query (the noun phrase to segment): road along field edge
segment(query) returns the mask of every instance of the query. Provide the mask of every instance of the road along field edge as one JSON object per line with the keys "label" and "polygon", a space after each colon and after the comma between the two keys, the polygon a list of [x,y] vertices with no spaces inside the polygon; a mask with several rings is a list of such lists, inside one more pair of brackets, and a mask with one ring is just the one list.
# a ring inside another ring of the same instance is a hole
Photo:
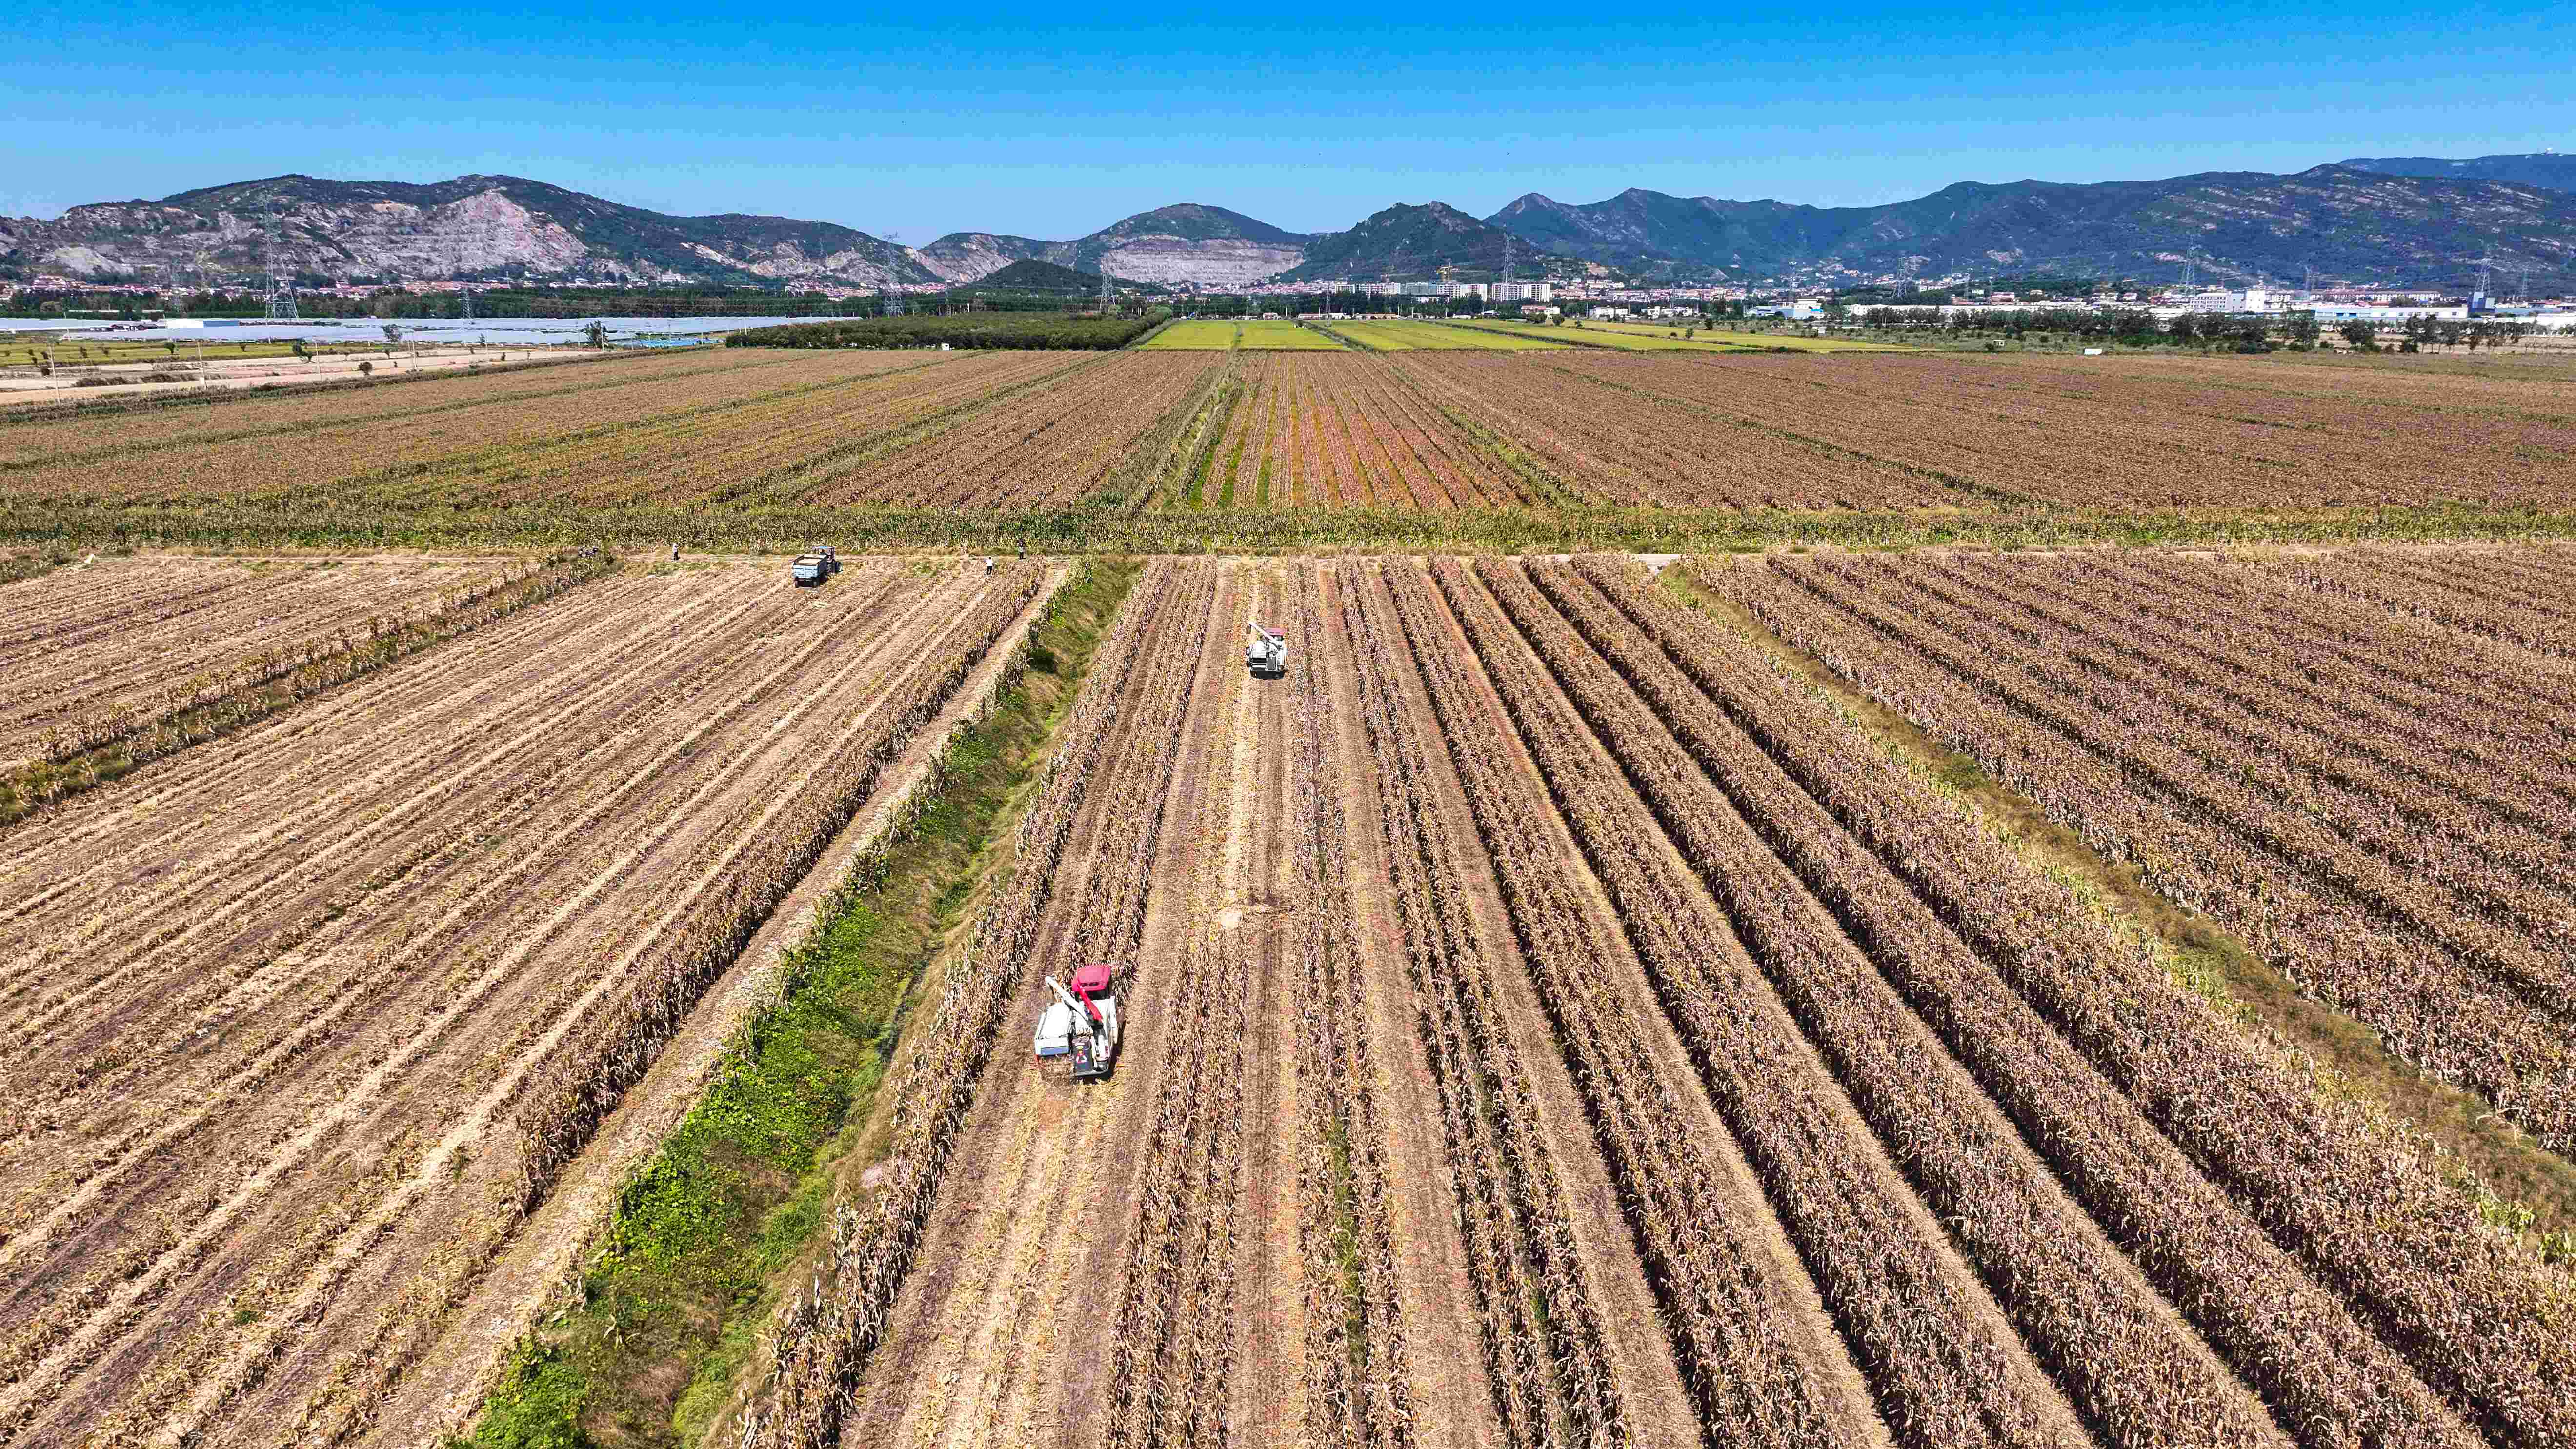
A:
{"label": "road along field edge", "polygon": [[[741,1442],[813,1444],[835,1440],[860,1374],[879,1345],[933,1213],[952,1153],[982,1087],[1003,1020],[1020,997],[1024,967],[1046,929],[1057,876],[1095,797],[1105,791],[1138,800],[1167,755],[1176,681],[1139,640],[1202,628],[1209,598],[1176,568],[1150,568],[1093,656],[1100,672],[1086,681],[1010,840],[1009,877],[983,904],[959,947],[936,973],[937,1000],[895,1071],[884,1159],[856,1201],[835,1205],[829,1254],[780,1315],[759,1404],[746,1411]],[[1140,858],[1151,850],[1155,815],[1111,822],[1107,858]],[[1133,922],[1141,907],[1142,880],[1127,879],[1093,919]]]}
{"label": "road along field edge", "polygon": [[371,1444],[426,1444],[465,1430],[481,1414],[510,1356],[552,1305],[577,1300],[585,1266],[595,1259],[629,1186],[740,1053],[753,1024],[799,988],[795,967],[800,948],[884,880],[890,860],[922,817],[944,799],[949,754],[963,734],[983,722],[1017,686],[1030,661],[1033,641],[1077,569],[1059,564],[929,727],[919,732],[873,795],[762,926],[633,1088],[514,1235],[514,1244],[483,1278],[425,1364],[433,1367],[402,1384],[377,1415]]}

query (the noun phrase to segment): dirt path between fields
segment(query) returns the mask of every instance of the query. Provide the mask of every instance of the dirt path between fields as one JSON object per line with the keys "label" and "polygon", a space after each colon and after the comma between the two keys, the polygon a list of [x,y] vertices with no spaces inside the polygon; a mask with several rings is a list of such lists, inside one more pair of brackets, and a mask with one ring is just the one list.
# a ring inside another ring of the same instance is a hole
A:
{"label": "dirt path between fields", "polygon": [[211,1443],[317,1442],[361,1432],[509,1237],[519,1150],[511,1104],[577,1021],[722,900],[723,871],[764,838],[782,805],[828,786],[818,773],[888,728],[897,687],[1018,613],[978,612],[992,581],[959,568],[925,581],[890,563],[821,596],[800,595],[770,574],[627,580],[584,607],[542,610],[128,782],[16,836],[6,933],[24,941],[32,986],[10,1000],[13,1090],[56,1078],[50,1194],[10,1195],[13,1233],[0,1249],[0,1292],[14,1305],[0,1427],[48,1443],[71,1431],[194,1436]]}
{"label": "dirt path between fields", "polygon": [[[903,1446],[988,1442],[1043,1423],[1041,1405],[1062,1402],[1064,1353],[1102,1355],[1101,1324],[1072,1310],[1103,1293],[1088,1258],[1123,1245],[1144,1120],[1167,1061],[1169,1006],[1178,971],[1171,910],[1155,911],[1150,886],[1187,868],[1194,806],[1203,789],[1185,742],[1195,720],[1203,731],[1211,688],[1207,640],[1211,590],[1185,580],[1138,640],[1149,659],[1132,681],[1102,757],[1114,774],[1086,797],[1064,854],[1027,978],[1065,977],[1083,961],[1107,960],[1121,971],[1122,1045],[1110,1080],[1081,1088],[1042,1068],[1024,1043],[1039,1006],[1034,993],[1007,1020],[950,1161],[915,1273],[898,1296],[883,1340],[864,1374],[843,1436],[856,1442]],[[1158,822],[1149,852],[1134,832],[1147,812]]]}
{"label": "dirt path between fields", "polygon": [[369,1443],[389,1446],[436,1444],[444,1434],[461,1432],[477,1409],[505,1355],[557,1288],[577,1272],[627,1176],[653,1153],[704,1094],[736,1029],[774,1000],[786,955],[810,934],[857,859],[880,843],[928,781],[932,759],[961,728],[982,717],[998,694],[1002,678],[1071,569],[1052,567],[1039,593],[951,703],[887,773],[885,789],[847,828],[745,948],[735,966],[710,992],[688,1024],[516,1237],[516,1244],[483,1279],[424,1362],[425,1370],[406,1378],[386,1404]]}

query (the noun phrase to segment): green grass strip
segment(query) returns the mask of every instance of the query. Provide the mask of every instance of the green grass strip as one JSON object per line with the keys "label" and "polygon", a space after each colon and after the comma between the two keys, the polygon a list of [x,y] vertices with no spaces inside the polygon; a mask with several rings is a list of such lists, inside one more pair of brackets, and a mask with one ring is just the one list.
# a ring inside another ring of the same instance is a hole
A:
{"label": "green grass strip", "polygon": [[862,1169],[877,1149],[867,1138],[878,1089],[897,1046],[913,992],[969,910],[985,873],[1007,863],[1009,827],[1106,630],[1139,571],[1135,562],[1096,560],[1059,592],[1031,639],[1026,668],[983,719],[954,738],[922,810],[829,905],[814,933],[789,956],[781,1000],[749,1022],[720,1065],[707,1093],[621,1193],[601,1248],[571,1302],[514,1351],[468,1440],[473,1449],[582,1449],[594,1445],[693,1445],[721,1413],[796,1267],[817,1241],[834,1182]]}

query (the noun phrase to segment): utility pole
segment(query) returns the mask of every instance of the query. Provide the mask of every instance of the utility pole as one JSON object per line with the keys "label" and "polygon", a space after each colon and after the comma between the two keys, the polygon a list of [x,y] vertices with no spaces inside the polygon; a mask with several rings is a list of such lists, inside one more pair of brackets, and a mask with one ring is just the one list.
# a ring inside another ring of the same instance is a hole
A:
{"label": "utility pole", "polygon": [[289,277],[284,265],[284,209],[273,207],[269,213],[266,239],[268,282],[264,317],[270,321],[298,321],[297,306]]}

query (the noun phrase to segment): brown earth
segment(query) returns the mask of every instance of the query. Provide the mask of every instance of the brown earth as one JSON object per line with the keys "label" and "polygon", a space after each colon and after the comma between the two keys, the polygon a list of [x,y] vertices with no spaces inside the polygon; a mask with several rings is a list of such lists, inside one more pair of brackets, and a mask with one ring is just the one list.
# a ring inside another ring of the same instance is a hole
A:
{"label": "brown earth", "polygon": [[531,611],[227,740],[180,754],[8,836],[0,949],[21,966],[0,1002],[8,1133],[0,1139],[1,1428],[10,1443],[107,1443],[152,1434],[209,1443],[320,1443],[363,1428],[518,1227],[516,1096],[591,1003],[624,986],[663,939],[704,926],[725,865],[750,850],[835,751],[891,726],[878,709],[913,679],[939,676],[977,629],[978,606],[1036,578],[1030,571],[890,563],[855,566],[824,591],[796,591],[775,564],[615,577],[563,605]]}
{"label": "brown earth", "polygon": [[[879,1445],[1444,1444],[2339,1442],[2503,1443],[2538,1410],[2491,1392],[2458,1355],[2379,1318],[2384,1287],[2338,1271],[2195,1152],[2211,1144],[2094,1075],[2010,987],[1963,1015],[1926,963],[1976,960],[1897,872],[1918,864],[1837,836],[1813,854],[1778,846],[1737,768],[1677,745],[1737,725],[1681,674],[1606,714],[1596,692],[1656,649],[1650,586],[1558,565],[1244,562],[1166,565],[1112,724],[1042,920],[1038,944],[945,1166],[927,1231],[830,1442]],[[1127,1036],[1114,1080],[1081,1088],[1039,1067],[1026,1046],[1041,976],[1094,958],[1120,966]],[[1707,978],[1749,1059],[1711,1062],[1702,1007],[1674,994],[1674,938],[1732,962]],[[2559,1290],[2527,1259],[2469,1288],[2520,1330]],[[2021,1040],[2096,1114],[2081,1132],[2013,1086]],[[2120,992],[2165,991],[2157,1008],[2224,1055],[2231,1029],[2155,975],[2124,975]],[[1235,648],[1251,618],[1290,627],[1290,677],[1249,679]],[[2175,1230],[2251,1274],[2234,1289],[2162,1246]],[[1770,853],[1721,862],[1700,851],[1703,829]],[[2391,1409],[2315,1396],[2323,1382],[2365,1384]],[[2281,1069],[2248,1051],[2216,1099]],[[1838,1240],[1833,1199],[1885,1206]],[[1726,749],[1787,762],[1786,744],[1748,733]],[[815,1443],[773,1417],[754,1442]],[[1776,691],[1749,651],[1723,667]],[[1688,1178],[1687,1232],[1661,1173]],[[1933,1322],[1953,1341],[1892,1351]],[[2128,1190],[2192,1201],[2190,1221]],[[1783,1387],[1736,1408],[1742,1383]]]}

